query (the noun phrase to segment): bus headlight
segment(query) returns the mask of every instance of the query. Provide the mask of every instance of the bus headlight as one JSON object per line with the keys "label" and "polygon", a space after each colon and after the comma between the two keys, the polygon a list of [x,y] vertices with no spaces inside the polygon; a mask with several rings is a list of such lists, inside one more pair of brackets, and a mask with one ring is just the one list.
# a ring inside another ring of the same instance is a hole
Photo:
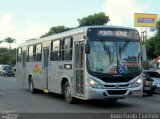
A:
{"label": "bus headlight", "polygon": [[90,78],[88,78],[88,82],[91,87],[96,88],[102,88],[101,84],[94,80]]}
{"label": "bus headlight", "polygon": [[132,86],[133,87],[138,87],[143,83],[143,79],[141,78],[140,78],[134,82]]}

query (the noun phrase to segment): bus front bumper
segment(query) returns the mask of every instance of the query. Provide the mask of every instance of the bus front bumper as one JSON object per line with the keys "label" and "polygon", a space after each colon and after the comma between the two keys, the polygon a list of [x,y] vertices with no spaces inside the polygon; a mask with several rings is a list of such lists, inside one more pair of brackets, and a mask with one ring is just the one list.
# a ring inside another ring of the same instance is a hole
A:
{"label": "bus front bumper", "polygon": [[86,97],[87,101],[89,99],[112,99],[110,98],[114,99],[112,98],[117,99],[122,99],[130,95],[138,96],[142,96],[143,92],[143,86],[141,85],[142,86],[131,88],[124,88],[108,89],[99,89],[93,88],[89,86],[86,87]]}

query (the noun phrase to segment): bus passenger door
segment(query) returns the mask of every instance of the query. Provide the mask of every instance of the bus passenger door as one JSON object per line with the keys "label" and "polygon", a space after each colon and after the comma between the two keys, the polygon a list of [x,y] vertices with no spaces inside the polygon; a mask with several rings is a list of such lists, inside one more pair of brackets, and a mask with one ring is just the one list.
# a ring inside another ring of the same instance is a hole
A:
{"label": "bus passenger door", "polygon": [[49,47],[45,47],[47,48],[43,48],[43,78],[44,92],[46,92],[47,94],[48,90],[48,70],[49,56]]}
{"label": "bus passenger door", "polygon": [[84,42],[75,42],[74,46],[75,50],[74,59],[75,59],[74,63],[75,62],[74,68],[75,70],[74,69],[75,73],[74,71],[75,86],[76,96],[84,97],[84,83],[85,85],[84,78]]}
{"label": "bus passenger door", "polygon": [[24,50],[22,53],[22,68],[21,73],[23,74],[19,74],[23,77],[21,77],[22,79],[22,84],[25,85],[25,73],[26,59],[26,52]]}

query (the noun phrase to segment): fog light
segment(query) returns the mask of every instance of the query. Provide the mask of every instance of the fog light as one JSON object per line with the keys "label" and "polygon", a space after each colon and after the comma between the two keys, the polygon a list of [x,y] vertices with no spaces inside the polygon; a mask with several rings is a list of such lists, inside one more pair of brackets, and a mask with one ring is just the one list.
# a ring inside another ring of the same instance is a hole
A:
{"label": "fog light", "polygon": [[140,90],[135,90],[134,89],[133,94],[141,94],[143,92]]}

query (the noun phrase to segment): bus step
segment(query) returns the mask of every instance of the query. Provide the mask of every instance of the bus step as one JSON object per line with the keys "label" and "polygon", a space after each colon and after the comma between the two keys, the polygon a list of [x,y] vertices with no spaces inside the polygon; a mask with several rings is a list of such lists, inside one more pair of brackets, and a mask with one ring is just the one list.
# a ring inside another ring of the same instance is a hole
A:
{"label": "bus step", "polygon": [[44,89],[44,93],[49,93],[49,90],[48,89]]}

